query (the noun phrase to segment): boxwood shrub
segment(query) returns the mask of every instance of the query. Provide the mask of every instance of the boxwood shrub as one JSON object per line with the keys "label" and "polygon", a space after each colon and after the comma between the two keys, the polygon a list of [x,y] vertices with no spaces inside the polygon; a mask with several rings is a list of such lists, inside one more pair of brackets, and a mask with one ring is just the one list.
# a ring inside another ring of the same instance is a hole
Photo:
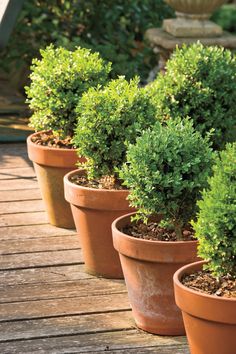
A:
{"label": "boxwood shrub", "polygon": [[218,276],[230,274],[236,278],[236,143],[232,144],[227,144],[226,149],[222,151],[217,159],[213,169],[214,174],[209,180],[209,188],[204,190],[202,194],[202,198],[198,203],[199,209],[197,221],[193,224],[199,243],[199,255],[210,262],[206,266],[214,275]]}
{"label": "boxwood shrub", "polygon": [[127,82],[123,76],[118,79],[113,80],[105,87],[92,88],[82,96],[77,108],[78,119],[78,123],[73,141],[78,148],[81,155],[86,156],[87,160],[86,166],[89,178],[98,178],[106,175],[113,176],[117,176],[117,171],[125,160],[126,154],[127,144],[135,142],[137,136],[141,135],[142,131],[154,123],[155,119],[154,114],[154,109],[149,98],[143,89],[138,87],[139,79],[135,78]]}
{"label": "boxwood shrub", "polygon": [[83,93],[91,87],[106,84],[111,67],[111,63],[106,63],[100,57],[98,53],[91,53],[90,50],[78,47],[75,51],[70,51],[62,47],[55,48],[52,44],[44,50],[41,50],[42,59],[33,59],[32,72],[30,76],[31,82],[30,86],[26,87],[26,91],[30,108],[34,111],[29,123],[36,131],[43,130],[52,130],[61,137],[72,136],[76,122],[76,117],[75,108]]}
{"label": "boxwood shrub", "polygon": [[130,192],[129,198],[132,206],[138,209],[137,218],[147,222],[148,217],[154,214],[162,214],[165,222],[174,228],[178,239],[182,239],[182,234],[183,228],[187,226],[196,213],[196,202],[200,196],[200,191],[207,186],[207,178],[211,170],[212,158],[213,153],[210,145],[208,136],[203,138],[199,132],[195,131],[190,120],[175,119],[168,121],[166,126],[162,125],[158,122],[152,128],[147,130],[142,136],[138,138],[136,144],[130,145],[127,152],[127,162],[124,164],[120,173],[120,178],[124,180],[124,184],[129,188]]}
{"label": "boxwood shrub", "polygon": [[208,47],[204,46],[200,43],[195,43],[190,46],[184,46],[180,49],[177,48],[170,60],[167,62],[165,75],[160,74],[152,84],[148,85],[147,89],[152,97],[157,110],[157,118],[162,121],[179,116],[185,117],[188,116],[193,120],[194,127],[204,135],[211,129],[215,129],[211,137],[214,149],[222,149],[227,142],[234,141],[236,136],[236,117],[235,113],[236,97],[236,56],[229,51],[218,47]]}

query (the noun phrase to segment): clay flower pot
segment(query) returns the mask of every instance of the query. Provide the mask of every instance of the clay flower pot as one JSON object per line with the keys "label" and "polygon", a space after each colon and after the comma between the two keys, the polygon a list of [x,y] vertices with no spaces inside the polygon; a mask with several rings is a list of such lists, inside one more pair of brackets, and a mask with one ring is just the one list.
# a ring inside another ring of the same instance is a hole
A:
{"label": "clay flower pot", "polygon": [[64,228],[73,228],[75,227],[71,211],[70,206],[65,200],[64,195],[63,178],[65,174],[74,169],[78,158],[75,150],[67,149],[58,149],[39,145],[32,142],[32,137],[33,137],[40,133],[34,133],[27,138],[27,146],[29,159],[33,161],[34,167],[47,214],[49,222],[53,225]]}
{"label": "clay flower pot", "polygon": [[197,262],[183,267],[175,273],[174,278],[175,299],[178,306],[182,311],[186,332],[191,352],[191,354],[202,354],[206,353],[223,354],[232,354],[235,352],[236,344],[236,299],[219,297],[198,292],[188,288],[181,283],[181,279],[183,275],[193,273],[202,269],[204,262]]}
{"label": "clay flower pot", "polygon": [[173,273],[183,265],[197,260],[197,241],[176,242],[154,241],[141,239],[129,236],[120,231],[125,226],[129,225],[131,217],[135,213],[131,213],[115,220],[112,225],[113,241],[114,247],[119,253],[133,315],[137,326],[143,330],[151,333],[163,335],[184,335],[185,331],[180,310],[176,306],[174,298],[173,279]]}
{"label": "clay flower pot", "polygon": [[109,278],[123,278],[123,274],[118,254],[114,249],[112,241],[111,224],[116,218],[127,213],[131,210],[127,201],[128,191],[124,190],[115,190],[97,189],[80,186],[75,184],[70,181],[71,176],[79,174],[84,175],[86,170],[76,170],[69,173],[64,177],[65,195],[66,200],[70,203],[77,231],[81,241],[81,246],[87,272],[94,275]]}

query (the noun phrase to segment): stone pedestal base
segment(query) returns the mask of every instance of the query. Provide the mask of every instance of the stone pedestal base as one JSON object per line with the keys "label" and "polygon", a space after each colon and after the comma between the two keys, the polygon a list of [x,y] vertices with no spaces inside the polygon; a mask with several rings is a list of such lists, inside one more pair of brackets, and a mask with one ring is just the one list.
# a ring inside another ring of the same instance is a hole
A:
{"label": "stone pedestal base", "polygon": [[190,37],[194,38],[199,37],[217,37],[222,35],[223,31],[221,27],[211,21],[207,20],[203,20],[183,18],[179,18],[175,19],[168,19],[164,20],[163,25],[163,29],[170,34],[176,37]]}
{"label": "stone pedestal base", "polygon": [[145,36],[150,45],[158,56],[158,63],[160,71],[165,71],[165,66],[166,62],[169,58],[172,52],[175,50],[176,46],[180,47],[184,44],[191,44],[198,41],[207,46],[214,45],[221,46],[231,50],[236,50],[236,36],[226,32],[223,32],[222,36],[218,37],[204,37],[200,38],[198,37],[175,37],[165,31],[161,28],[153,28],[148,30],[147,29]]}

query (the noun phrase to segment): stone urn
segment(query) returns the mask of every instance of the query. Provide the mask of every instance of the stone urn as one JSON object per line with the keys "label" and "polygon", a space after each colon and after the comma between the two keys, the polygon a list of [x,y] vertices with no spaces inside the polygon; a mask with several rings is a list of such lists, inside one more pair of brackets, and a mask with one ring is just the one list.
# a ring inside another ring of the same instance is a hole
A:
{"label": "stone urn", "polygon": [[176,15],[176,19],[168,19],[164,20],[163,25],[163,29],[167,32],[171,34],[176,37],[216,37],[222,35],[222,28],[211,21],[209,19],[213,11],[223,4],[227,2],[227,0],[165,0],[166,3],[172,7],[175,11]]}

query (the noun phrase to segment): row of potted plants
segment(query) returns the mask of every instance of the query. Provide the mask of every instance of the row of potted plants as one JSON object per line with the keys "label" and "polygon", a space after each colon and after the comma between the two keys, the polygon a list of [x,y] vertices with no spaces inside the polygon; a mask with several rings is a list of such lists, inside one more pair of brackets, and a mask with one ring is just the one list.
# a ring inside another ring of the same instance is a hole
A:
{"label": "row of potted plants", "polygon": [[[226,142],[234,139],[235,123],[232,104],[236,97],[236,61],[229,51],[213,47],[204,47],[199,43],[191,46],[178,49],[168,63],[165,75],[160,74],[155,82],[141,89],[137,78],[128,82],[122,77],[108,82],[108,75],[111,67],[95,54],[80,48],[73,52],[51,47],[42,52],[42,59],[34,61],[31,74],[32,84],[27,90],[30,106],[35,111],[30,123],[37,129],[46,131],[27,138],[29,155],[38,169],[42,169],[48,159],[53,163],[44,174],[48,180],[42,184],[57,186],[56,193],[47,191],[44,200],[48,198],[56,207],[56,214],[59,209],[59,202],[54,197],[64,192],[62,179],[64,175],[65,197],[70,204],[81,243],[87,271],[95,275],[113,278],[122,278],[124,274],[135,321],[140,328],[157,334],[184,334],[184,327],[180,312],[175,304],[172,280],[174,272],[182,266],[197,260],[197,244],[190,221],[196,219],[197,201],[201,195],[201,191],[208,186],[208,180],[216,153],[212,149],[224,148]],[[50,219],[51,223],[64,227],[73,227],[73,222],[67,223],[69,215]],[[69,154],[73,155],[73,161],[70,166],[66,165],[67,171],[61,165],[59,179],[55,173],[55,161],[66,163],[70,160]],[[35,158],[36,150],[43,151],[43,157]],[[235,262],[235,248],[231,248],[232,252],[231,259]],[[235,194],[232,193],[231,204],[235,206]],[[235,217],[231,226],[235,236]],[[80,169],[73,172],[75,161]],[[112,243],[111,223],[113,232],[114,249]],[[61,212],[67,207],[65,203]],[[120,253],[120,261],[116,250]],[[49,182],[50,175],[54,178]]]}

